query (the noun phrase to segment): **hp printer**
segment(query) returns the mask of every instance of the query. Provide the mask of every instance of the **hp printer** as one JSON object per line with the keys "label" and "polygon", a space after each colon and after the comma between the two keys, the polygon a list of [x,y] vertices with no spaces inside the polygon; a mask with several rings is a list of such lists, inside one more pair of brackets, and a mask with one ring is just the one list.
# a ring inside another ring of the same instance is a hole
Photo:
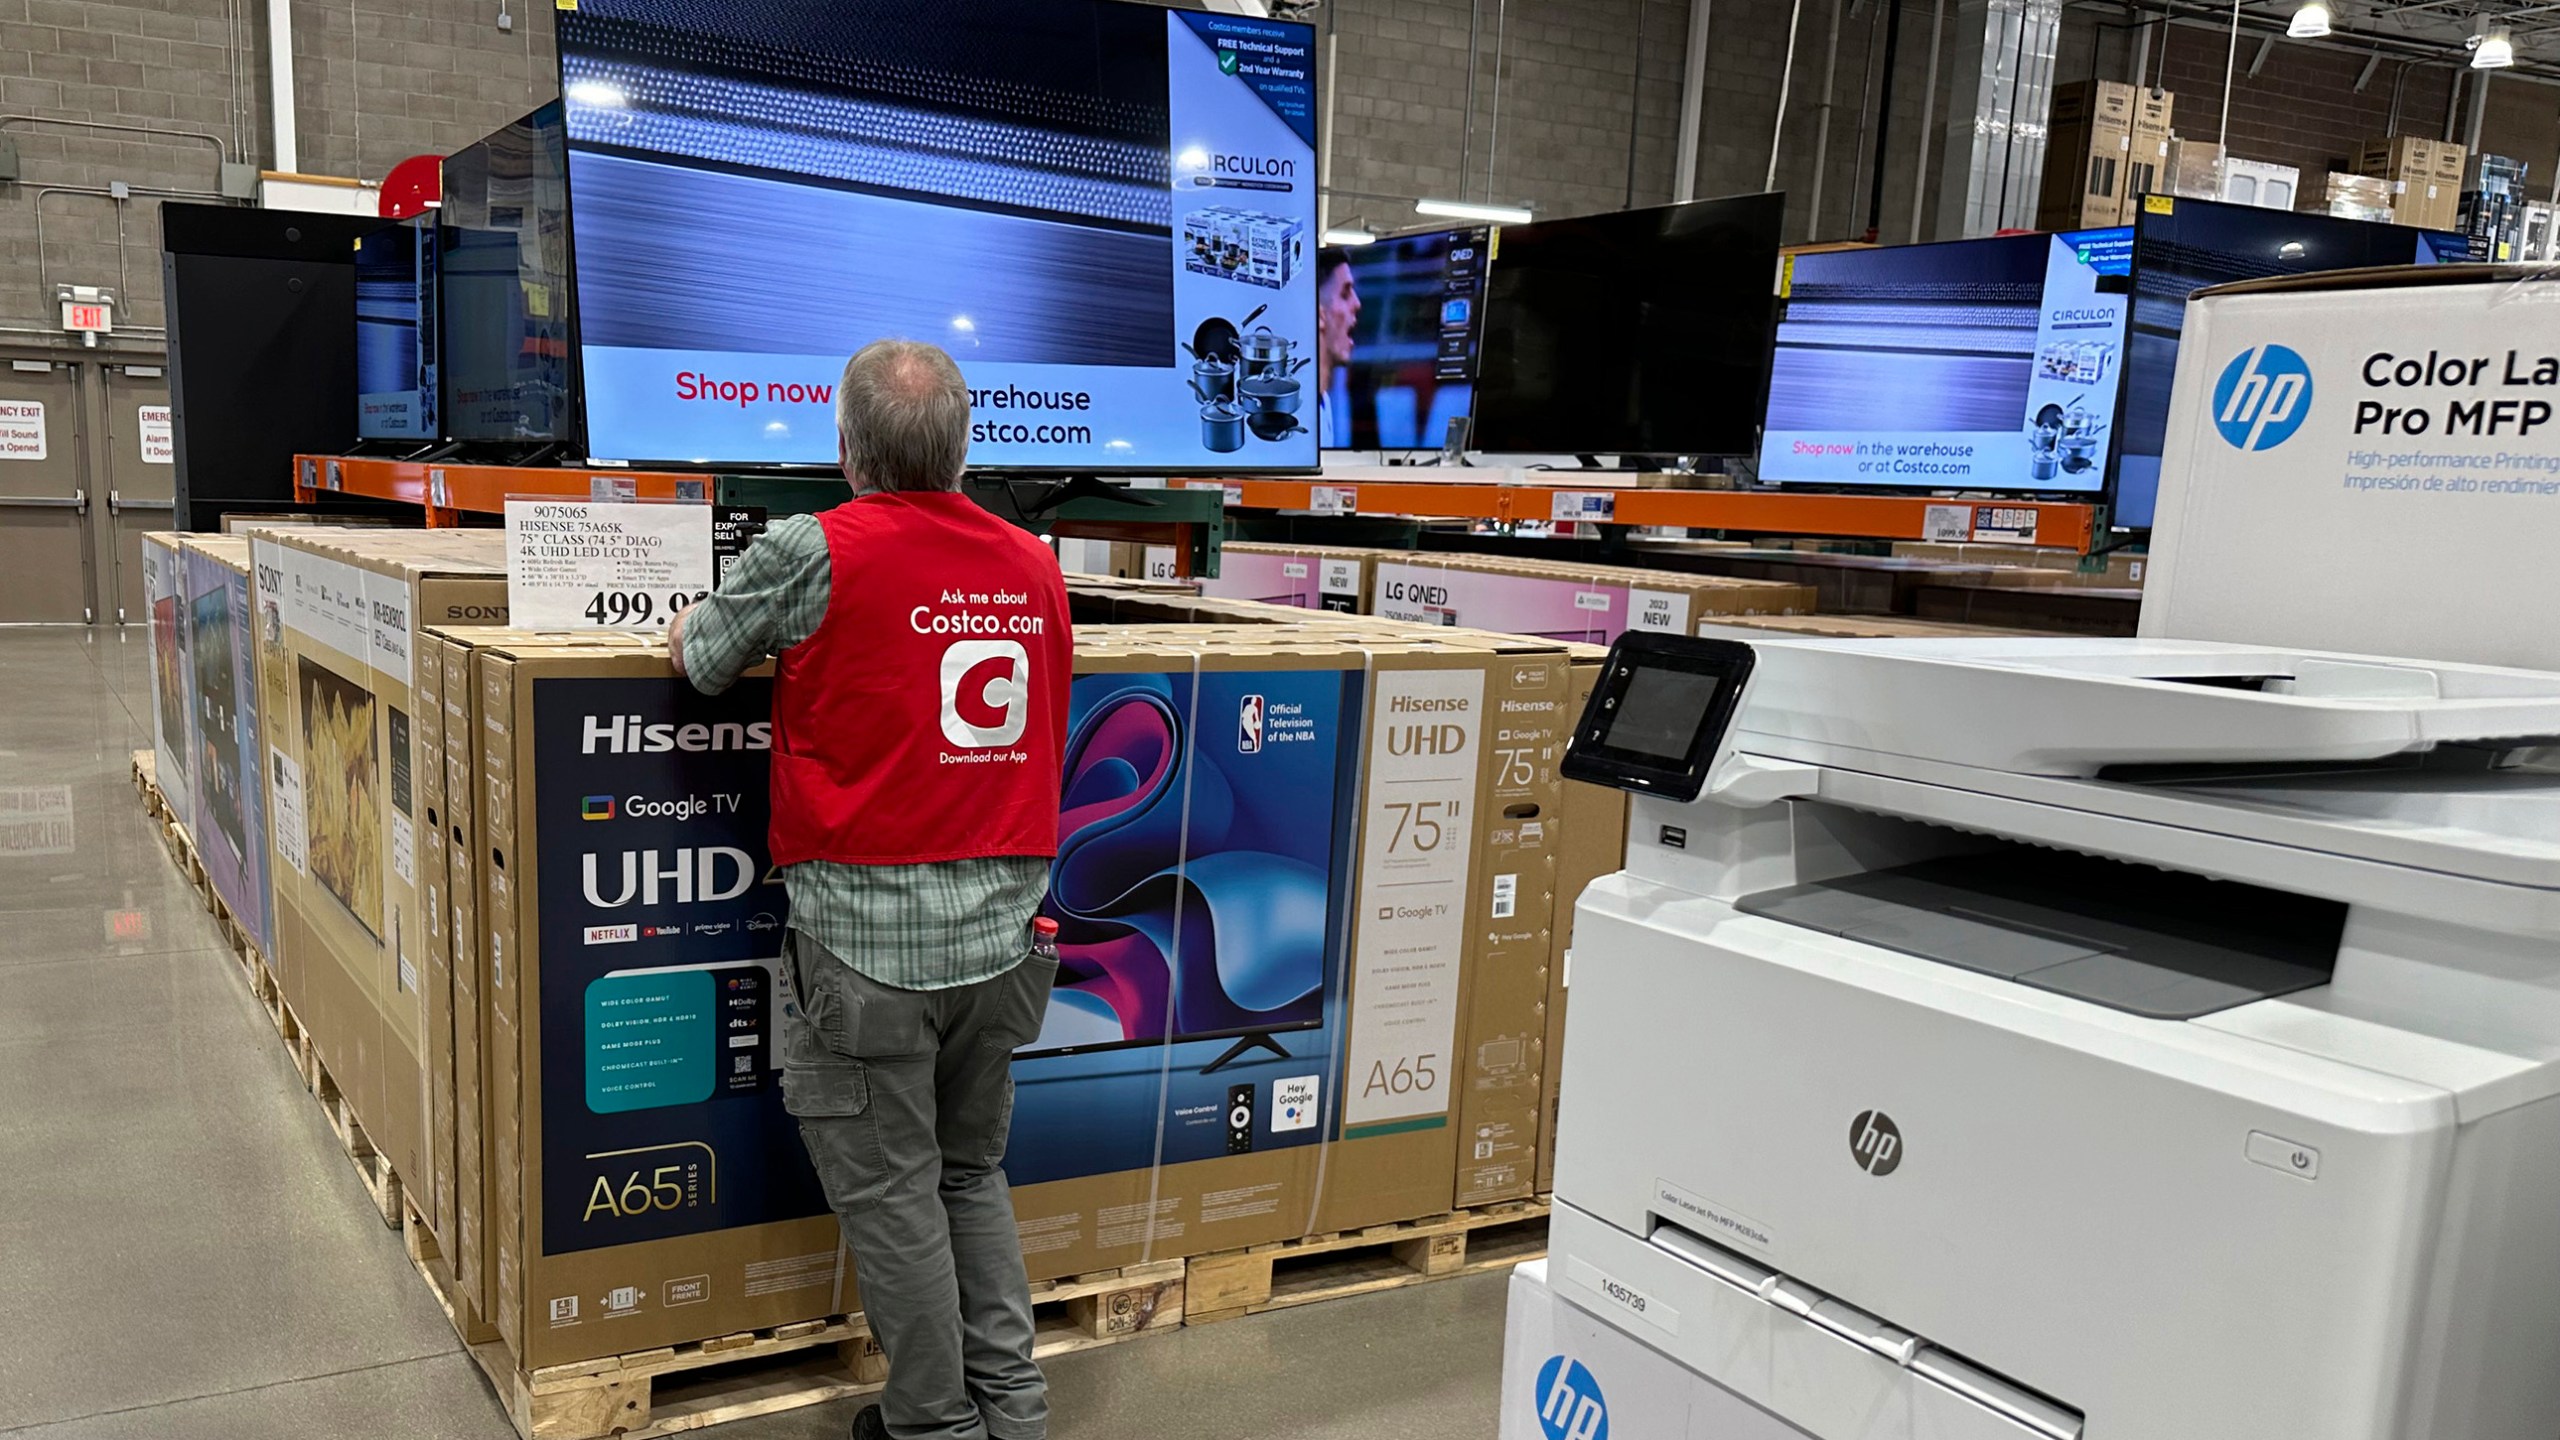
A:
{"label": "hp printer", "polygon": [[2029,639],[1731,644],[1633,632],[1616,647],[1566,757],[1567,773],[1632,791],[1626,864],[1579,900],[1548,1279],[1560,1295],[1744,1403],[1760,1428],[1692,1424],[1718,1440],[2072,1440],[2550,1440],[2560,1433],[2560,747],[2560,675],[2158,640]]}

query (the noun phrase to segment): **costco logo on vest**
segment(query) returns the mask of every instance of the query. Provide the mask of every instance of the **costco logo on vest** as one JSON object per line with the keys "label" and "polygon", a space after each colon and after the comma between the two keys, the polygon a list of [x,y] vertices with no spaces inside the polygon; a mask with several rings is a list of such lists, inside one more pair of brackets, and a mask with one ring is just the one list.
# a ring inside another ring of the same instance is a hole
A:
{"label": "costco logo on vest", "polygon": [[940,664],[941,726],[945,738],[955,746],[974,750],[1016,744],[1027,728],[1029,705],[1029,661],[1026,649],[1015,640],[957,640],[945,650]]}

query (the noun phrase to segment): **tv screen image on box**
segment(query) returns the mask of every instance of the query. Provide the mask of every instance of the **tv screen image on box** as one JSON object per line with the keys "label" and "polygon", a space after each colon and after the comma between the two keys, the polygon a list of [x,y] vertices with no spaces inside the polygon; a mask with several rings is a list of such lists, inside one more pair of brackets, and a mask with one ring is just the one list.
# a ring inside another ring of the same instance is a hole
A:
{"label": "tv screen image on box", "polygon": [[1765,394],[1784,196],[1773,192],[1499,228],[1492,239],[1472,430],[1476,449],[1512,453],[1612,453],[1624,455],[1743,455],[1755,451]]}
{"label": "tv screen image on box", "polygon": [[1773,359],[1758,474],[1765,481],[1843,486],[2093,493],[2104,487],[2126,324],[2131,231],[2112,229],[2017,235],[1925,245],[1816,252],[1792,257]]}
{"label": "tv screen image on box", "polygon": [[1286,1052],[1281,1035],[1322,1027],[1329,960],[1338,944],[1340,888],[1329,815],[1340,778],[1334,745],[1264,742],[1266,732],[1291,741],[1332,740],[1349,724],[1351,671],[1087,675],[1075,681],[1063,772],[1059,851],[1044,912],[1060,922],[1061,967],[1042,1030],[1023,1056],[1222,1038],[1240,1040],[1227,1057],[1254,1047]]}
{"label": "tv screen image on box", "polygon": [[555,100],[445,160],[439,225],[439,366],[443,397],[439,413],[446,438],[461,440],[576,443],[573,320],[567,226],[565,134],[560,103]]}
{"label": "tv screen image on box", "polygon": [[670,463],[835,463],[834,395],[848,354],[884,336],[934,342],[954,355],[972,391],[972,466],[1043,469],[1312,469],[1318,459],[1313,400],[1315,179],[1313,29],[1301,24],[1098,0],[857,0],[821,6],[782,0],[587,0],[558,16],[589,447],[598,457]]}
{"label": "tv screen image on box", "polygon": [[2462,235],[2382,223],[2184,198],[2150,197],[2133,228],[2133,299],[2120,420],[2114,525],[2146,529],[2153,524],[2170,397],[2187,298],[2198,288],[2251,279],[2373,266],[2464,262],[2470,258],[2470,241]]}
{"label": "tv screen image on box", "polygon": [[1452,421],[1469,418],[1490,231],[1482,226],[1401,236],[1353,247],[1327,247],[1318,260],[1318,430],[1325,447],[1363,450],[1440,448]]}
{"label": "tv screen image on box", "polygon": [[436,290],[437,245],[433,217],[417,217],[379,230],[358,240],[355,259],[358,437],[437,439]]}

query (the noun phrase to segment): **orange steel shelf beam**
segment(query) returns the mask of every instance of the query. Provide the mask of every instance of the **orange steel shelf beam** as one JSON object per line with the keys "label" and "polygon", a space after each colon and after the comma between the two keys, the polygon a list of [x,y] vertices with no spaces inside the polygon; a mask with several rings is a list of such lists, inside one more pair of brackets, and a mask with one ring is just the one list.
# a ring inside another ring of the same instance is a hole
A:
{"label": "orange steel shelf beam", "polygon": [[1176,486],[1224,488],[1230,506],[1336,514],[1509,521],[1574,519],[1640,526],[1671,526],[1880,539],[1998,541],[2088,552],[2097,539],[2097,508],[2086,504],[2021,500],[1980,501],[1893,495],[1853,495],[1573,486],[1563,471],[1554,485],[1513,485],[1454,482],[1244,478],[1175,480]]}
{"label": "orange steel shelf beam", "polygon": [[486,466],[310,455],[298,455],[295,460],[296,500],[307,504],[316,493],[340,493],[420,506],[430,528],[458,527],[465,512],[501,514],[509,497],[592,499],[606,493],[596,484],[603,481],[614,498],[706,501],[712,485],[710,476],[621,470]]}

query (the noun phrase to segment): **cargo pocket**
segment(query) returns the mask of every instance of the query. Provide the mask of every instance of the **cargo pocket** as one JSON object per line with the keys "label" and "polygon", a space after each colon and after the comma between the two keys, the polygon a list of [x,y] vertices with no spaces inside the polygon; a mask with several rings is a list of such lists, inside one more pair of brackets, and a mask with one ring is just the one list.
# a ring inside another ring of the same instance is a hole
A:
{"label": "cargo pocket", "polygon": [[858,1062],[832,1060],[808,1065],[786,1065],[782,1077],[786,1112],[803,1119],[856,1117],[862,1115],[869,1109],[869,1086],[866,1068]]}

